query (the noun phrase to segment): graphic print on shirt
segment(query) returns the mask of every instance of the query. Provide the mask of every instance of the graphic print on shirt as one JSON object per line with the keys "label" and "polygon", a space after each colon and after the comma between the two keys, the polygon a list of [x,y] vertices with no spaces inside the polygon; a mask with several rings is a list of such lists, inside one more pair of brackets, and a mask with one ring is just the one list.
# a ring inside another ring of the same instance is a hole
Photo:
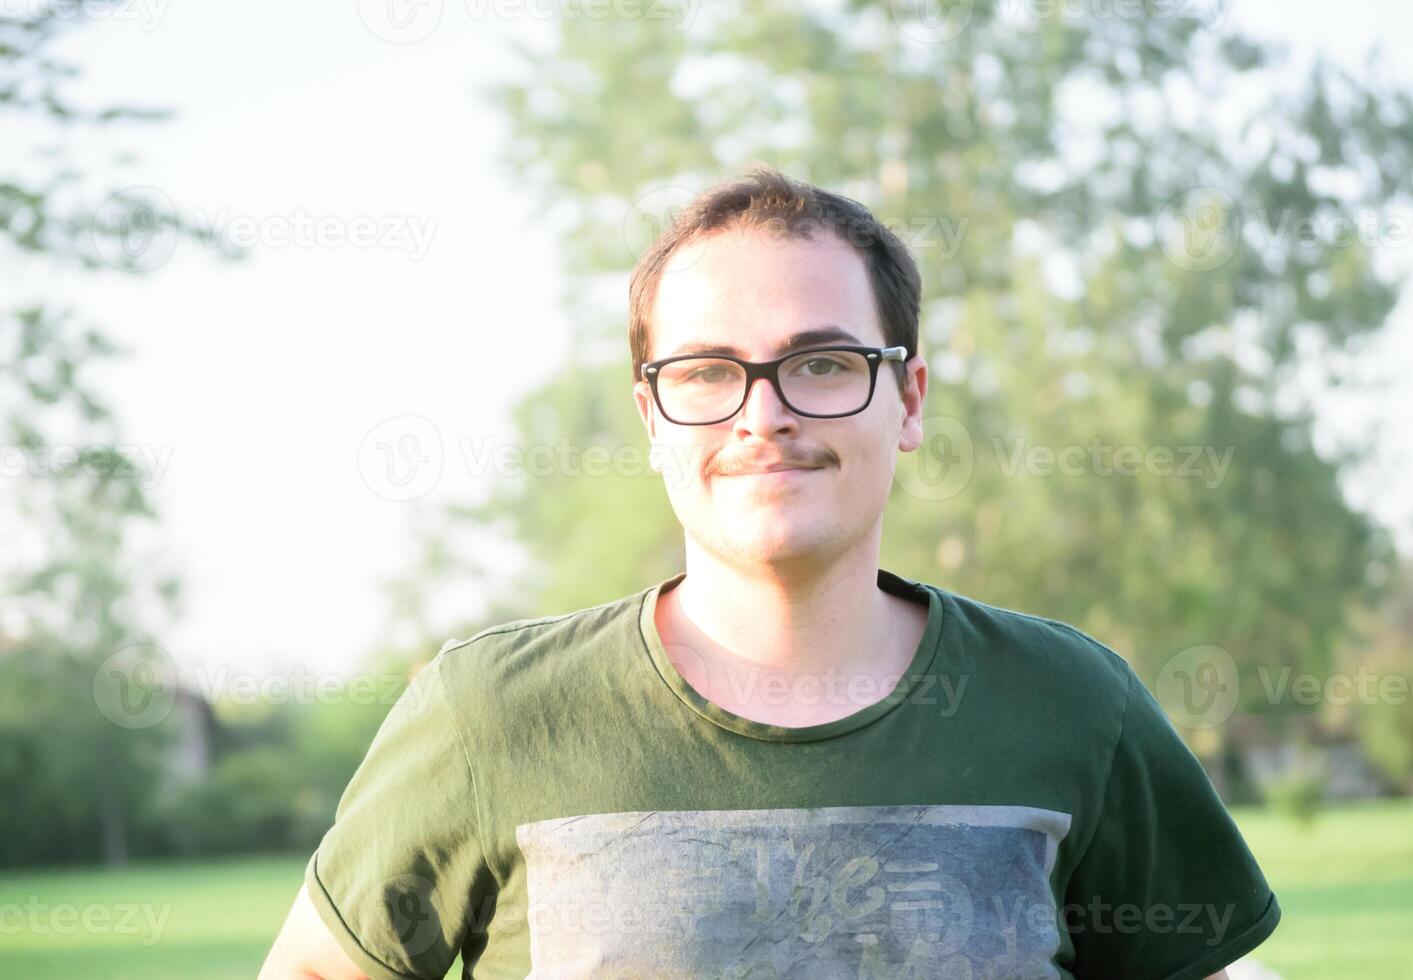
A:
{"label": "graphic print on shirt", "polygon": [[1057,912],[1049,881],[1060,842],[1070,828],[1070,814],[1023,806],[904,805],[799,809],[647,811],[564,817],[519,825],[515,833],[526,862],[532,977],[808,978],[1032,978],[1060,976],[1051,959],[1059,947]]}

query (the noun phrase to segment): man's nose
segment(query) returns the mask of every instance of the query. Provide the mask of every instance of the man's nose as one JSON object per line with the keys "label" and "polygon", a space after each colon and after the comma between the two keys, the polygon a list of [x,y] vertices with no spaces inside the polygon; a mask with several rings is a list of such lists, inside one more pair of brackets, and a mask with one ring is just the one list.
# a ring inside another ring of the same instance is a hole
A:
{"label": "man's nose", "polygon": [[798,418],[783,402],[768,378],[752,378],[745,402],[737,416],[734,425],[738,432],[750,432],[761,434],[777,432],[783,429],[798,428]]}

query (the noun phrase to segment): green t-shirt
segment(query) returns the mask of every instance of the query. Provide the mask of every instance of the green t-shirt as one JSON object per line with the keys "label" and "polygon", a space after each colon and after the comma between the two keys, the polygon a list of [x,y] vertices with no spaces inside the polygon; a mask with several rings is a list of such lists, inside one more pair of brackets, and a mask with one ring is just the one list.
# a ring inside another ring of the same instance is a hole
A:
{"label": "green t-shirt", "polygon": [[461,952],[467,977],[638,978],[1202,978],[1258,946],[1280,921],[1277,900],[1196,759],[1124,659],[1097,641],[1063,623],[996,607],[880,570],[879,587],[928,605],[928,627],[906,674],[887,697],[836,721],[792,729],[749,720],[718,707],[687,684],[665,652],[652,617],[656,598],[683,575],[617,601],[555,617],[512,622],[445,645],[393,708],[340,802],[335,821],[308,865],[305,882],[321,916],[356,963],[372,977],[443,977]]}

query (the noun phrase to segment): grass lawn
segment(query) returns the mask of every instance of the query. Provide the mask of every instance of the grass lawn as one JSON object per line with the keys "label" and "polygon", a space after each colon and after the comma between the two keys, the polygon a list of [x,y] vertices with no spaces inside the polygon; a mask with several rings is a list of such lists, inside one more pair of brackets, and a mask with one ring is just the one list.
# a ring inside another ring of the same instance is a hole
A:
{"label": "grass lawn", "polygon": [[[85,869],[0,874],[0,975],[44,980],[48,978],[253,978],[300,884],[305,861],[301,858],[259,858],[221,861],[147,864],[116,872]],[[1357,977],[1361,980],[1407,980],[1413,960],[1413,800],[1350,805],[1321,815],[1309,829],[1296,826],[1280,814],[1246,808],[1233,812],[1280,900],[1284,917],[1274,936],[1255,952],[1255,958],[1287,978]]]}
{"label": "grass lawn", "polygon": [[1362,980],[1407,980],[1413,976],[1413,799],[1348,805],[1322,814],[1306,829],[1278,814],[1258,809],[1236,809],[1233,814],[1282,905],[1282,919],[1273,936],[1254,952],[1254,957],[1286,979],[1352,977]]}
{"label": "grass lawn", "polygon": [[[114,872],[88,869],[0,874],[0,909],[8,910],[0,925],[0,976],[34,978],[167,978],[190,977],[252,980],[299,887],[305,863],[301,858],[260,858],[217,861],[145,864]],[[86,930],[79,919],[90,909],[106,910],[108,921]],[[30,920],[39,922],[42,930],[30,930]]]}

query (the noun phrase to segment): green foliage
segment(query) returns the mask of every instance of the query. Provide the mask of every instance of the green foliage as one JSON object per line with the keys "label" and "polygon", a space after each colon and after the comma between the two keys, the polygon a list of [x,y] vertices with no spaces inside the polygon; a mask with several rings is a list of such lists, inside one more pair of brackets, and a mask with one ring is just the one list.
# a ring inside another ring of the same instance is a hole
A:
{"label": "green foliage", "polygon": [[[1413,710],[1407,701],[1398,702],[1381,700],[1359,711],[1356,729],[1360,743],[1367,755],[1394,787],[1405,793],[1413,793]],[[1413,690],[1413,674],[1402,674],[1405,681],[1404,690]]]}
{"label": "green foliage", "polygon": [[300,785],[285,753],[276,748],[256,748],[237,753],[221,761],[206,778],[177,792],[174,799],[161,814],[162,822],[167,825],[179,852],[213,854],[247,851],[279,851],[305,846],[308,842],[299,807],[290,804],[299,798]]}
{"label": "green foliage", "polygon": [[1294,770],[1273,780],[1264,787],[1265,802],[1275,810],[1303,826],[1309,826],[1323,806],[1327,777],[1318,765],[1312,764]]}
{"label": "green foliage", "polygon": [[1413,567],[1402,561],[1391,578],[1384,602],[1374,610],[1362,611],[1354,617],[1354,632],[1337,654],[1337,675],[1348,682],[1340,696],[1320,706],[1320,720],[1327,729],[1353,733],[1365,755],[1394,792],[1413,793]]}
{"label": "green foliage", "polygon": [[386,714],[399,689],[380,691],[378,703],[359,703],[343,688],[331,690],[319,703],[272,706],[252,716],[232,716],[218,709],[222,722],[218,759],[211,769],[194,780],[154,796],[149,818],[159,838],[152,853],[214,854],[312,851],[333,821],[338,800]]}
{"label": "green foliage", "polygon": [[16,650],[0,658],[0,790],[6,803],[0,807],[0,868],[36,863],[89,862],[105,858],[105,836],[116,822],[127,831],[141,826],[141,810],[156,787],[160,775],[157,769],[168,735],[160,729],[120,731],[94,709],[91,672],[82,663],[42,650]]}

